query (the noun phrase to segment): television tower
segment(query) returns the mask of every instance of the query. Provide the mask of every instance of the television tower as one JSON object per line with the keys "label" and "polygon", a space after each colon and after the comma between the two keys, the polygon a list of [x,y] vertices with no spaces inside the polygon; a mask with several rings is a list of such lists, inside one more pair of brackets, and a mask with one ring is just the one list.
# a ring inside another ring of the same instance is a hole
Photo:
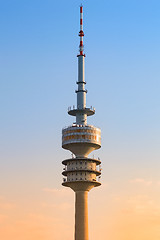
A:
{"label": "television tower", "polygon": [[83,39],[84,35],[83,28],[83,7],[81,4],[80,9],[80,30],[79,34],[80,40],[78,60],[78,81],[76,82],[78,86],[78,90],[76,90],[77,98],[77,107],[68,108],[68,114],[76,117],[76,122],[69,127],[63,128],[62,133],[62,148],[72,151],[72,157],[69,159],[67,159],[62,162],[65,166],[62,173],[64,177],[62,185],[71,188],[75,193],[75,240],[88,240],[88,193],[92,188],[100,186],[101,184],[99,180],[101,173],[101,162],[99,158],[98,159],[87,157],[92,151],[101,148],[101,130],[95,126],[87,124],[87,116],[95,115],[95,108],[86,108],[86,95],[87,91],[85,87],[84,65],[85,55],[83,52]]}

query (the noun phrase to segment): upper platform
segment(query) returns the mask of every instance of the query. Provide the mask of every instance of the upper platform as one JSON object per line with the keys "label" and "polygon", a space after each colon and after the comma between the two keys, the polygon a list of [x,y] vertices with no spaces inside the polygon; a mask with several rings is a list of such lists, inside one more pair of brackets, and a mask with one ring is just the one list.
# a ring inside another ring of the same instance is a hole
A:
{"label": "upper platform", "polygon": [[76,109],[73,108],[72,110],[70,106],[68,109],[68,114],[72,116],[76,116],[78,114],[76,113],[81,114],[86,114],[87,116],[91,116],[95,114],[95,108],[90,108]]}

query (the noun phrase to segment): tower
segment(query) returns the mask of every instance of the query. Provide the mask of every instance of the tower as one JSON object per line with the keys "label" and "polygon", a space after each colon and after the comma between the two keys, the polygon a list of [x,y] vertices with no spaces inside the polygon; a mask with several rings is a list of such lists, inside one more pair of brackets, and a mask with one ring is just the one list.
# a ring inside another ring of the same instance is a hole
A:
{"label": "tower", "polygon": [[64,177],[62,185],[71,188],[75,193],[75,240],[88,240],[88,193],[92,188],[100,186],[99,178],[101,174],[100,159],[91,158],[87,156],[93,151],[101,147],[101,130],[95,126],[87,124],[87,117],[95,114],[95,108],[86,108],[86,96],[87,90],[85,89],[86,81],[85,83],[84,68],[85,55],[83,52],[83,39],[84,35],[83,28],[83,6],[80,6],[80,30],[79,34],[80,40],[78,60],[78,81],[76,82],[78,86],[78,90],[76,90],[77,98],[77,107],[73,108],[69,107],[68,114],[76,117],[76,123],[74,123],[70,126],[63,129],[62,132],[62,146],[63,148],[72,152],[72,158],[65,160],[61,163],[65,165],[62,173]]}

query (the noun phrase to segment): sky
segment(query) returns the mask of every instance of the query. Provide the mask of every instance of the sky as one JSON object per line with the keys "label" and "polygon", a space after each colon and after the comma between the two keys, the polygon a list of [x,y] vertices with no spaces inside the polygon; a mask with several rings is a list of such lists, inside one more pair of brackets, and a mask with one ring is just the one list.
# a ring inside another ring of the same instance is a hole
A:
{"label": "sky", "polygon": [[85,71],[87,94],[87,106],[93,106],[97,109],[95,116],[88,118],[88,123],[101,128],[102,132],[102,148],[94,152],[94,157],[100,157],[102,164],[102,186],[94,189],[89,193],[89,231],[90,239],[113,240],[160,240],[160,106],[160,70],[159,66],[160,58],[160,0],[136,0],[132,1],[120,0],[81,1],[77,0],[64,1],[46,0],[0,0],[0,113],[0,240],[69,240],[74,239],[74,191],[61,186],[62,180],[62,161],[70,156],[70,152],[61,148],[61,129],[73,123],[75,119],[67,114],[67,107],[76,104],[77,57],[79,42],[79,7],[82,2],[84,9],[84,43],[86,58]]}

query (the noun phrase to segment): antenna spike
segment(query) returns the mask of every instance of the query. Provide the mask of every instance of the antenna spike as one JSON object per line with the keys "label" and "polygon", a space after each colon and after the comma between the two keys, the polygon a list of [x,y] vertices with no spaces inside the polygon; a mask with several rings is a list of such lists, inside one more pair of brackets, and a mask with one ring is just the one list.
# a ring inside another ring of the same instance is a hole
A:
{"label": "antenna spike", "polygon": [[84,35],[83,28],[83,7],[81,3],[80,10],[80,30],[79,34],[80,38],[80,43],[79,47],[80,55],[84,55],[83,52],[84,45],[83,44],[83,39]]}

